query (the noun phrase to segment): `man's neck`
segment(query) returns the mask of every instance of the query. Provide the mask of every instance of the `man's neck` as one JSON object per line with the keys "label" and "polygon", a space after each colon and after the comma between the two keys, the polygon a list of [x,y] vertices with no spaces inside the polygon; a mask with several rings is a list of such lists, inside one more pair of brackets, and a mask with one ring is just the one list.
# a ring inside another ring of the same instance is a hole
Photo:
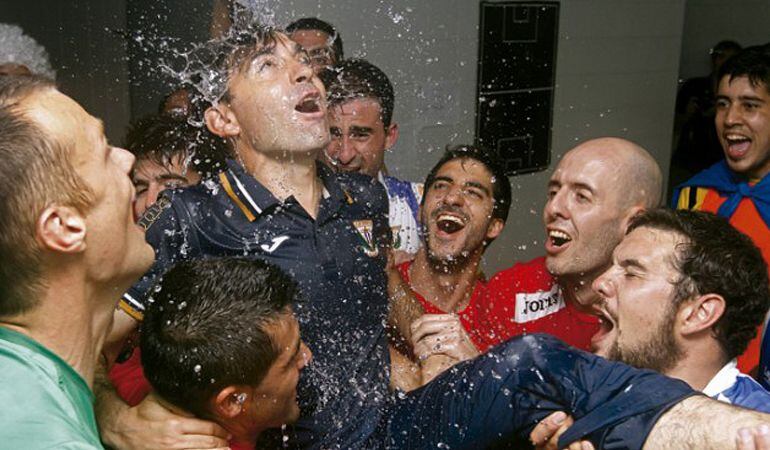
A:
{"label": "man's neck", "polygon": [[114,308],[121,291],[111,290],[105,292],[91,289],[81,280],[75,280],[69,279],[54,279],[47,281],[45,290],[36,307],[31,311],[1,321],[0,325],[28,336],[64,360],[84,379],[88,386],[92,388],[95,368],[106,336],[112,324]]}
{"label": "man's neck", "polygon": [[249,148],[237,150],[239,160],[246,170],[278,199],[283,201],[292,196],[300,204],[311,217],[316,218],[323,191],[323,185],[317,174],[317,167],[316,152],[300,153],[262,153]]}
{"label": "man's neck", "polygon": [[411,287],[428,301],[445,312],[455,312],[463,310],[471,299],[478,277],[478,270],[481,253],[472,256],[464,266],[451,271],[447,271],[434,265],[429,261],[424,244],[418,252],[410,269],[410,281]]}
{"label": "man's neck", "polygon": [[701,342],[689,342],[687,348],[684,349],[682,357],[673,368],[664,372],[667,376],[680,379],[686,382],[695,390],[702,391],[723,367],[727,362],[721,349],[716,341],[709,337],[705,337]]}
{"label": "man's neck", "polygon": [[565,276],[556,278],[559,284],[565,301],[573,306],[578,310],[585,313],[591,313],[593,309],[600,301],[600,297],[591,287],[593,281],[593,277],[572,277]]}

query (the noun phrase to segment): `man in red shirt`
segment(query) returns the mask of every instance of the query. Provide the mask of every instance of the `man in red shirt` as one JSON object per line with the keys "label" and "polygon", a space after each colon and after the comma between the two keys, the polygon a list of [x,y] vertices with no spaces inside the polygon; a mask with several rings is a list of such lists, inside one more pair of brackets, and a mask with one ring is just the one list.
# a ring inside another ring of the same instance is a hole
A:
{"label": "man in red shirt", "polygon": [[525,263],[519,263],[495,275],[488,283],[490,320],[498,325],[498,342],[523,333],[549,333],[583,350],[591,350],[591,338],[599,329],[599,320],[589,313],[599,298],[591,289],[592,281],[610,265],[612,252],[623,237],[630,219],[642,211],[659,205],[662,193],[662,177],[656,161],[641,147],[629,141],[617,138],[599,138],[582,143],[564,155],[549,181],[547,201],[543,213],[546,236],[545,245],[546,255]]}
{"label": "man in red shirt", "polygon": [[[662,188],[661,174],[656,162],[644,149],[628,141],[615,138],[602,138],[585,142],[566,154],[549,182],[549,194],[544,213],[547,256],[513,266],[496,274],[486,283],[479,279],[479,264],[486,245],[502,231],[510,203],[510,184],[495,162],[482,152],[471,147],[450,150],[431,171],[426,182],[421,214],[425,244],[412,263],[402,264],[398,269],[428,313],[413,323],[411,344],[422,369],[403,370],[399,362],[403,355],[392,352],[397,381],[396,386],[407,389],[427,382],[451,365],[470,358],[516,335],[539,332],[554,335],[576,347],[589,351],[592,336],[600,330],[599,319],[590,313],[591,305],[599,300],[590,289],[593,279],[608,267],[613,249],[622,239],[629,220],[641,211],[659,205]],[[634,181],[633,189],[622,189],[629,179]]]}

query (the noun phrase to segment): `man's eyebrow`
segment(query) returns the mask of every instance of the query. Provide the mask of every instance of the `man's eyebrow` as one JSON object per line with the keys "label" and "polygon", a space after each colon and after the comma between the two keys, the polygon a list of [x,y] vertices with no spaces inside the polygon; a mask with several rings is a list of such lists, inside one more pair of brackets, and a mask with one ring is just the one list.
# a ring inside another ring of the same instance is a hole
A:
{"label": "man's eyebrow", "polygon": [[742,101],[752,101],[756,102],[765,103],[765,100],[760,97],[751,95],[742,95],[737,98]]}
{"label": "man's eyebrow", "polygon": [[454,181],[451,177],[445,176],[436,176],[433,180],[433,184],[438,181],[443,181],[451,183],[455,182]]}
{"label": "man's eyebrow", "polygon": [[370,133],[374,130],[370,127],[358,126],[351,126],[349,130],[361,133]]}
{"label": "man's eyebrow", "polygon": [[490,191],[487,187],[482,184],[477,182],[470,181],[465,183],[466,186],[474,187],[483,191],[486,195],[490,195]]}
{"label": "man's eyebrow", "polygon": [[586,183],[582,182],[576,182],[572,183],[572,186],[578,189],[582,189],[587,190],[592,193],[596,192],[595,191],[593,187]]}
{"label": "man's eyebrow", "polygon": [[174,173],[168,172],[170,173],[166,173],[160,174],[157,178],[160,180],[172,180],[187,181],[187,178],[181,175]]}
{"label": "man's eyebrow", "polygon": [[634,258],[627,258],[620,261],[619,264],[621,267],[626,268],[630,267],[644,270],[646,268],[638,259]]}

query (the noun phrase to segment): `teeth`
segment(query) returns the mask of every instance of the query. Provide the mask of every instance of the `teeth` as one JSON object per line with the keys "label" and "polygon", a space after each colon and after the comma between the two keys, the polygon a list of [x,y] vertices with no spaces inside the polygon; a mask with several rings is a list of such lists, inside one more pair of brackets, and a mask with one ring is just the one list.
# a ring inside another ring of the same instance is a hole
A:
{"label": "teeth", "polygon": [[571,240],[571,238],[565,233],[561,231],[557,230],[552,230],[549,232],[549,236],[553,238],[565,240]]}
{"label": "teeth", "polygon": [[726,140],[731,141],[743,141],[748,140],[750,139],[746,137],[741,135],[731,134],[729,134],[725,136]]}
{"label": "teeth", "polygon": [[458,217],[450,215],[443,215],[443,214],[438,216],[437,220],[440,221],[449,221],[462,225],[464,224],[462,220],[463,219],[458,218]]}

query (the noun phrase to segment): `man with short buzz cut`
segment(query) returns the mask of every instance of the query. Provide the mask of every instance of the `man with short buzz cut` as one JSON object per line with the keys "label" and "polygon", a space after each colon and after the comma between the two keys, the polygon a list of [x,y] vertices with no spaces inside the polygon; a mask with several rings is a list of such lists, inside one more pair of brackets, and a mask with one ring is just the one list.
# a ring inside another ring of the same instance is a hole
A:
{"label": "man with short buzz cut", "polygon": [[[686,382],[692,387],[717,400],[770,413],[770,394],[750,377],[739,372],[735,358],[744,351],[770,305],[767,268],[760,252],[748,237],[736,230],[724,219],[709,213],[655,209],[632,219],[627,235],[614,251],[612,265],[593,282],[593,289],[601,298],[602,331],[596,342],[596,354],[637,367],[655,370]],[[533,431],[532,441],[542,443],[558,425],[547,419]]]}
{"label": "man with short buzz cut", "polygon": [[299,325],[291,310],[298,294],[296,283],[274,266],[265,262],[240,257],[185,261],[171,268],[163,277],[153,295],[153,304],[145,316],[141,338],[142,362],[155,394],[171,407],[220,424],[232,436],[228,446],[233,450],[248,450],[254,448],[259,435],[266,429],[294,422],[300,416],[296,389],[300,373],[313,356],[300,337]]}
{"label": "man with short buzz cut", "polygon": [[0,256],[0,401],[4,406],[0,414],[0,441],[5,448],[44,449],[102,449],[93,409],[92,384],[102,345],[112,323],[116,294],[130,286],[152,263],[153,249],[145,243],[142,230],[134,224],[131,204],[134,190],[128,175],[134,160],[129,152],[109,145],[104,136],[102,122],[90,115],[72,99],[59,92],[51,81],[35,76],[0,76]]}
{"label": "man with short buzz cut", "polygon": [[335,27],[330,23],[314,17],[305,17],[297,20],[286,26],[285,30],[290,39],[299,44],[307,51],[310,60],[316,74],[320,74],[330,67],[344,60],[343,44],[341,36]]}
{"label": "man with short buzz cut", "polygon": [[363,59],[348,59],[334,67],[325,83],[328,91],[329,109],[328,115],[331,139],[324,156],[324,161],[332,167],[340,171],[361,173],[377,178],[385,188],[389,201],[389,222],[394,239],[393,246],[396,263],[411,259],[420,247],[418,212],[423,193],[423,184],[400,180],[387,174],[384,162],[385,152],[396,144],[398,137],[398,125],[392,121],[395,103],[394,89],[386,74],[376,66]]}
{"label": "man with short buzz cut", "polygon": [[[733,226],[750,237],[761,250],[766,261],[770,261],[770,180],[767,176],[770,171],[770,50],[765,47],[749,47],[735,55],[722,65],[718,73],[715,123],[718,137],[726,158],[698,174],[675,189],[671,206],[681,209],[699,210],[715,213],[728,219]],[[747,373],[753,372],[759,363],[761,338],[757,335],[738,359],[738,368]],[[770,370],[765,374],[762,368],[758,375],[767,388],[770,384]]]}

